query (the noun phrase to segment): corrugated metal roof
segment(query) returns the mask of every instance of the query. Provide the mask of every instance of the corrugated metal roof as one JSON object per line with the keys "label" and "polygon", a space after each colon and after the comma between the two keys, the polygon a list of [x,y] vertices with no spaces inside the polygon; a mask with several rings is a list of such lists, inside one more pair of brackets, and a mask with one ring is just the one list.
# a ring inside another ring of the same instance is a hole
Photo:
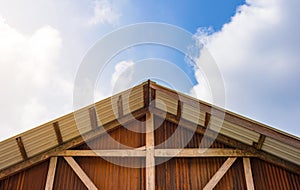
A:
{"label": "corrugated metal roof", "polygon": [[[98,122],[104,125],[117,119],[118,117],[118,105],[117,101],[120,96],[125,100],[130,101],[122,101],[123,113],[125,115],[144,107],[144,85],[147,83],[143,83],[131,89],[113,96],[81,109],[75,112],[77,121],[77,124],[73,113],[68,114],[11,138],[0,142],[0,170],[21,162],[23,158],[15,138],[21,137],[27,154],[29,158],[42,153],[59,145],[53,125],[53,123],[58,122],[63,142],[66,142],[84,133],[92,130],[89,114],[89,109],[94,106],[97,114]],[[216,124],[221,121],[216,116],[211,116],[209,127],[213,130],[218,131],[222,134],[229,137],[251,146],[259,142],[261,134],[266,137],[262,145],[262,150],[295,164],[300,165],[300,142],[299,138],[282,132],[265,125],[233,113],[214,106],[214,109],[225,112],[225,119],[220,130]],[[151,88],[155,90],[156,108],[166,111],[176,116],[178,107],[178,94],[182,97],[179,99],[183,102],[182,111],[182,118],[201,126],[205,126],[205,114],[211,107],[211,105],[188,96],[166,88],[151,82]],[[201,109],[194,106],[195,104],[199,104]]]}

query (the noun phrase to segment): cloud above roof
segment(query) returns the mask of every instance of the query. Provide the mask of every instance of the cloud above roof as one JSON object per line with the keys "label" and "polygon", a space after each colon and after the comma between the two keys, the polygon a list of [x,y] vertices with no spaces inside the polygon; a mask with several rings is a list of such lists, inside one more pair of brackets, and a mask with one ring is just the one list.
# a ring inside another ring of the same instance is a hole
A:
{"label": "cloud above roof", "polygon": [[[266,1],[252,0],[247,0],[245,5],[240,6],[230,22],[224,25],[221,31],[205,35],[205,31],[201,28],[196,35],[205,39],[206,46],[214,58],[224,76],[225,84],[227,95],[227,108],[261,121],[265,122],[286,131],[299,135],[299,132],[293,124],[296,116],[300,115],[300,107],[298,99],[300,95],[299,86],[300,77],[299,74],[300,69],[299,62],[300,58],[299,54],[300,44],[300,27],[298,19],[300,14],[296,7],[300,7],[300,2],[296,0],[287,1],[277,0]],[[203,78],[196,74],[199,85],[201,85]],[[273,118],[280,118],[275,121]]]}

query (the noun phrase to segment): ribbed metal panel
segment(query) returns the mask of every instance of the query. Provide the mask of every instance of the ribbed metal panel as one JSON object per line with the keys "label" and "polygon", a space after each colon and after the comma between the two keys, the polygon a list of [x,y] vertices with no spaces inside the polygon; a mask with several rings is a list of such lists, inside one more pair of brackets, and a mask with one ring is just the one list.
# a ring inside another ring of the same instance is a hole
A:
{"label": "ribbed metal panel", "polygon": [[[163,189],[166,190],[170,189],[174,190],[203,189],[208,182],[211,178],[226,160],[226,158],[174,158],[164,163],[157,166],[155,171],[156,177],[156,189],[161,190]],[[241,159],[238,159],[231,167],[214,189],[226,190],[235,189],[241,190],[246,189],[245,180],[243,176],[242,164]],[[161,161],[157,160],[158,164]]]}
{"label": "ribbed metal panel", "polygon": [[1,142],[0,143],[0,164],[0,169],[18,162],[22,161],[23,159],[20,152],[17,144],[16,139],[12,138],[9,139]]}
{"label": "ribbed metal panel", "polygon": [[[73,113],[68,114],[33,129],[25,132],[15,137],[13,137],[0,143],[0,156],[0,169],[2,169],[19,162],[23,160],[15,139],[17,137],[21,137],[28,157],[31,157],[54,147],[58,145],[57,138],[53,126],[53,122],[58,122],[60,131],[64,142],[70,140],[83,134],[91,130],[91,125],[89,113],[89,110],[93,105],[82,108]],[[118,117],[117,106],[117,101],[113,101],[113,105],[111,100],[117,98],[121,95],[125,97],[129,97],[129,101],[123,101],[124,114],[127,114],[140,108],[144,107],[143,96],[143,86],[139,85],[131,89],[113,96],[113,98],[108,98],[99,102],[95,103],[95,106],[98,120],[100,120],[102,125],[114,120]],[[115,113],[113,112],[113,108],[115,109]],[[75,120],[74,113],[76,117],[76,122]]]}
{"label": "ribbed metal panel", "polygon": [[76,123],[77,129],[81,132],[79,133],[83,134],[91,130],[91,124],[89,110],[92,106],[88,106],[88,107],[83,108],[79,110],[74,113],[76,117]]}
{"label": "ribbed metal panel", "polygon": [[262,147],[262,151],[263,150],[279,157],[292,162],[298,164],[300,163],[300,150],[296,148],[283,143],[277,140],[267,137],[266,137]]}
{"label": "ribbed metal panel", "polygon": [[182,112],[182,117],[187,120],[199,125],[204,126],[205,120],[205,113],[200,110],[198,106],[198,108],[188,104],[186,104],[184,102]]}
{"label": "ribbed metal panel", "polygon": [[126,91],[123,93],[122,92],[123,104],[123,111],[124,115],[128,114],[141,108],[144,106],[143,91],[143,90],[142,86],[137,86],[139,87],[134,87],[132,90]]}
{"label": "ribbed metal panel", "polygon": [[161,119],[157,117],[155,117],[155,126],[159,126],[155,131],[155,142],[156,148],[199,148],[201,142],[201,148],[207,147],[216,148],[230,148],[230,147],[218,142],[219,141],[213,141],[212,143],[211,139],[207,138],[203,139],[203,135],[194,132],[178,125],[168,121],[164,121]]}
{"label": "ribbed metal panel", "polygon": [[[116,165],[109,162],[99,157],[93,158],[80,157],[82,158],[75,158],[76,161],[83,170],[96,186],[99,189],[138,189],[145,189],[145,169],[133,168],[129,168]],[[64,159],[60,158],[58,162],[56,174],[54,182],[54,189],[69,190],[80,190],[87,189]],[[116,162],[122,162],[123,165],[129,164],[132,162],[138,163],[142,165],[145,163],[144,159],[138,158],[114,158]]]}
{"label": "ribbed metal panel", "polygon": [[72,113],[65,116],[58,120],[59,121],[59,125],[62,136],[64,141],[67,141],[75,137],[80,135],[74,118],[74,114]]}
{"label": "ribbed metal panel", "polygon": [[58,160],[55,177],[53,187],[53,189],[62,190],[87,190],[86,186],[84,185],[80,179],[68,164],[64,159],[65,158],[59,158]]}
{"label": "ribbed metal panel", "polygon": [[219,131],[220,133],[237,140],[240,141],[249,145],[252,145],[254,141],[255,142],[258,142],[260,135],[260,134],[254,131],[249,130],[241,126],[231,123],[227,121],[223,121],[223,123],[221,126],[223,127],[220,129],[220,123],[222,122],[219,118],[212,116],[210,120],[210,123],[209,128],[215,131]]}
{"label": "ribbed metal panel", "polygon": [[252,158],[251,161],[252,171],[255,188],[257,190],[264,190],[268,189],[277,190],[299,190],[300,188],[300,176],[285,170],[279,167],[256,158]]}
{"label": "ribbed metal panel", "polygon": [[48,123],[37,128],[35,128],[27,132],[22,134],[22,140],[26,151],[29,158],[30,157],[36,155],[39,153],[54,147],[58,145],[54,129],[52,125]]}
{"label": "ribbed metal panel", "polygon": [[[58,122],[60,131],[64,142],[78,136],[82,133],[90,131],[91,126],[89,110],[93,105],[75,111],[77,124],[73,113],[71,113],[14,137],[0,143],[0,170],[23,160],[15,138],[21,136],[27,155],[31,157],[58,145],[57,138],[53,126],[53,122]],[[175,158],[156,167],[156,189],[201,189],[208,181],[224,162],[227,158]],[[75,159],[99,189],[145,189],[145,169],[132,169],[116,165],[101,158],[79,157]],[[203,136],[173,123],[155,117],[155,142],[156,148],[198,148],[201,142],[201,147],[222,148],[231,148],[217,141],[212,142],[208,137],[203,140]],[[103,134],[87,143],[74,149],[113,149],[138,148],[145,145],[145,124],[136,121],[132,121],[125,126],[116,127],[107,134]],[[299,175],[294,174],[272,164],[256,159],[251,158],[256,189],[300,189]],[[117,106],[121,96],[123,107],[123,114],[127,114],[144,106],[144,93],[142,84],[130,90],[118,94],[95,104],[98,122],[103,125],[116,119],[119,115]],[[48,161],[20,172],[0,182],[0,189],[44,189],[48,165]],[[80,180],[63,158],[59,158],[58,163],[58,168],[55,180],[54,189],[86,189]],[[297,164],[300,164],[300,150],[275,139],[266,136],[262,150]],[[245,189],[245,183],[243,171],[242,160],[239,158],[220,181],[214,189]],[[224,120],[220,133],[229,137],[250,145],[259,140],[261,134]],[[183,102],[182,113],[183,118],[197,124],[205,126],[205,113],[193,106],[193,100],[191,97],[189,102]],[[178,101],[167,93],[156,89],[157,107],[175,115],[177,114]],[[124,165],[129,164],[145,165],[145,158],[111,158],[111,160]],[[211,129],[218,131],[217,125],[221,120],[211,116]],[[111,137],[115,142],[110,141]],[[199,103],[196,99],[194,103]]]}
{"label": "ribbed metal panel", "polygon": [[[95,103],[96,113],[97,111],[97,116],[102,125],[104,125],[104,124],[114,120],[118,117],[118,111],[117,113],[118,108],[117,105],[117,101],[111,101],[115,99],[117,100],[117,97],[113,98],[107,98],[97,103]],[[115,113],[114,111],[115,109]]]}
{"label": "ribbed metal panel", "polygon": [[160,109],[176,115],[177,113],[177,105],[178,101],[169,95],[160,91],[157,91],[156,94],[156,107]]}
{"label": "ribbed metal panel", "polygon": [[[74,157],[75,160],[87,175],[99,189],[145,189],[145,158],[111,158],[108,160],[97,157]],[[221,166],[227,158],[173,158],[165,162],[156,166],[155,175],[156,189],[202,189]],[[256,190],[264,189],[293,190],[300,189],[300,176],[287,171],[286,170],[256,158],[251,158],[251,163],[255,187]],[[120,144],[135,148],[137,148],[145,145],[145,134],[139,132],[143,131],[145,124],[137,121],[133,121],[124,126],[118,127],[106,134],[93,139],[87,143],[74,148],[75,149],[106,149],[123,148]],[[165,121],[155,117],[154,122],[156,127],[155,136],[156,148],[198,148],[201,141],[208,146],[212,142],[208,139],[203,139],[202,135],[194,133],[171,122]],[[0,190],[5,190],[26,189],[30,190],[39,189],[44,189],[45,185],[49,160],[0,181]],[[82,182],[63,158],[59,157],[54,182],[54,189],[62,189],[67,190],[80,189],[87,189]],[[242,158],[238,158],[235,162],[218,183],[214,189],[237,189],[241,190],[246,189]],[[215,148],[231,148],[215,140],[210,147]],[[112,137],[119,144],[114,144],[108,141],[108,136]],[[127,168],[120,165],[133,165],[141,167],[139,168]],[[170,140],[171,135],[176,131],[178,132],[174,139]],[[187,145],[184,143],[191,134],[192,137]],[[166,160],[159,160],[163,158],[156,158],[156,164]],[[168,140],[166,144],[161,143]],[[140,119],[144,121],[145,117]],[[270,141],[266,139],[267,144]]]}
{"label": "ribbed metal panel", "polygon": [[[80,166],[98,188],[99,189],[145,189],[145,158],[107,158],[103,159],[99,157],[90,158],[88,157],[77,157],[75,159]],[[145,145],[145,134],[136,132],[133,131],[142,131],[145,123],[135,121],[127,124],[128,125],[118,127],[106,134],[92,140],[87,143],[74,148],[75,149],[122,149],[124,145],[128,147],[137,148]],[[87,189],[63,158],[58,160],[57,171],[54,183],[54,189],[74,190],[77,189]],[[122,167],[125,165],[133,166],[141,168],[134,168]],[[109,140],[109,137],[113,138],[117,143],[114,143]]]}
{"label": "ribbed metal panel", "polygon": [[[145,131],[145,122],[134,121],[127,124],[128,125],[118,127],[100,136],[99,138],[93,139],[82,145],[75,148],[73,149],[94,149],[98,150],[105,149],[113,149],[138,148],[144,146],[145,146],[145,133],[142,133],[142,131]],[[144,118],[141,118],[141,121],[144,121]]]}
{"label": "ribbed metal panel", "polygon": [[116,119],[119,117],[118,108],[118,101],[120,96],[122,96],[123,110],[123,114],[127,114],[132,112],[144,106],[143,95],[143,87],[144,86],[140,85],[131,89],[115,95],[111,97],[105,99],[99,102],[95,103],[96,113],[97,111],[97,116],[102,125],[103,125]]}
{"label": "ribbed metal panel", "polygon": [[25,170],[16,174],[5,179],[0,181],[0,190],[40,190],[45,188],[46,179],[48,167],[48,161],[46,161],[42,163]]}

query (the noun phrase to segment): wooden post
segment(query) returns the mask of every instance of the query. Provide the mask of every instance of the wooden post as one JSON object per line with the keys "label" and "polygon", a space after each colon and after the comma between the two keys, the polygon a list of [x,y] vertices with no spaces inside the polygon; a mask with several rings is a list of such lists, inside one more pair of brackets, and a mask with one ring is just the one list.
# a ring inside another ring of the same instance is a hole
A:
{"label": "wooden post", "polygon": [[265,140],[266,136],[261,134],[259,138],[258,143],[254,142],[253,144],[256,149],[259,150],[261,149]]}
{"label": "wooden post", "polygon": [[28,158],[24,145],[22,140],[21,137],[17,137],[16,140],[21,154],[24,160],[26,160]]}
{"label": "wooden post", "polygon": [[60,131],[58,122],[54,122],[56,123],[53,123],[53,125],[55,132],[58,143],[60,146],[63,142],[63,139],[61,133],[61,131]]}
{"label": "wooden post", "polygon": [[153,114],[152,114],[149,112],[147,112],[146,115],[146,190],[154,190],[155,188],[155,164],[154,145],[155,147],[154,140],[154,123]]}
{"label": "wooden post", "polygon": [[91,125],[92,130],[95,130],[98,126],[97,118],[96,111],[94,107],[93,107],[89,109],[89,113]]}
{"label": "wooden post", "polygon": [[183,103],[179,100],[178,99],[177,112],[176,119],[179,120],[180,120],[182,113]]}
{"label": "wooden post", "polygon": [[50,160],[48,171],[46,183],[45,190],[51,190],[53,189],[53,185],[54,181],[56,168],[57,162],[57,157],[51,157]]}
{"label": "wooden post", "polygon": [[247,190],[254,190],[254,184],[253,180],[251,167],[250,158],[244,157],[243,160],[244,170],[246,182],[247,188]]}
{"label": "wooden post", "polygon": [[119,118],[123,116],[123,108],[122,95],[120,95],[117,102],[118,110],[118,116]]}
{"label": "wooden post", "polygon": [[207,128],[210,121],[211,115],[210,113],[206,112],[205,115],[205,127]]}
{"label": "wooden post", "polygon": [[150,80],[148,80],[147,84],[144,85],[143,88],[144,104],[144,108],[148,108],[150,103],[149,98],[150,100],[149,92],[150,86],[149,88],[150,82]]}

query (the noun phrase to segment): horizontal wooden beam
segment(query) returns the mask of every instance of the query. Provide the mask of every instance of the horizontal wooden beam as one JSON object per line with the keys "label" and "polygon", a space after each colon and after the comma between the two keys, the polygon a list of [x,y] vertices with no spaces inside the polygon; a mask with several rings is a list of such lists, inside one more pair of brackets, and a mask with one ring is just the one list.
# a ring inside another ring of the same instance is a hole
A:
{"label": "horizontal wooden beam", "polygon": [[[227,157],[231,156],[238,157],[256,157],[257,155],[247,151],[225,148],[210,148],[206,149],[192,148],[187,148],[183,149],[154,149],[154,156],[157,157]],[[102,156],[103,157],[146,157],[146,149],[143,147],[129,150],[125,149],[121,150],[120,149],[106,150],[63,150],[52,155],[54,156],[61,156],[92,157]]]}
{"label": "horizontal wooden beam", "polygon": [[119,150],[67,150],[61,151],[55,154],[55,156],[67,156],[86,157],[95,157],[99,156],[104,157],[145,157],[146,155],[146,151],[142,150],[123,150],[117,149]]}
{"label": "horizontal wooden beam", "polygon": [[241,150],[231,149],[211,148],[206,149],[190,148],[186,148],[184,149],[155,149],[155,156],[158,157],[227,157],[231,156],[238,157],[256,157],[257,155],[247,151]]}
{"label": "horizontal wooden beam", "polygon": [[[258,150],[252,146],[243,143],[237,140],[233,139],[221,134],[206,128],[200,125],[199,124],[195,132],[204,135],[205,133],[205,137],[214,139],[220,142],[225,144],[239,149],[248,151],[252,153],[257,154],[257,157],[270,163],[277,165],[299,175],[300,175],[300,166],[292,163],[283,159],[268,153],[260,150]],[[171,114],[156,108],[155,107],[152,111],[156,116],[171,122],[175,124],[179,123],[176,117],[176,115]],[[190,127],[195,125],[195,124],[183,118],[181,118],[180,123],[182,126],[193,131],[195,131],[195,129]]]}
{"label": "horizontal wooden beam", "polygon": [[115,120],[106,124],[102,127],[95,130],[93,130],[87,133],[82,136],[79,136],[67,142],[65,142],[61,145],[46,152],[33,157],[29,158],[25,161],[19,163],[8,167],[1,170],[0,173],[0,180],[4,178],[8,177],[20,171],[39,163],[49,159],[49,157],[55,156],[56,152],[57,152],[68,149],[73,148],[82,144],[85,143],[85,140],[90,140],[94,138],[99,137],[99,135],[106,133],[106,132],[111,130],[120,125],[120,123],[127,124],[125,123],[131,122],[132,116],[136,118],[139,118],[145,115],[146,111],[148,111],[148,108],[141,108],[141,109],[134,111],[131,116],[131,114],[128,114],[117,120]]}

